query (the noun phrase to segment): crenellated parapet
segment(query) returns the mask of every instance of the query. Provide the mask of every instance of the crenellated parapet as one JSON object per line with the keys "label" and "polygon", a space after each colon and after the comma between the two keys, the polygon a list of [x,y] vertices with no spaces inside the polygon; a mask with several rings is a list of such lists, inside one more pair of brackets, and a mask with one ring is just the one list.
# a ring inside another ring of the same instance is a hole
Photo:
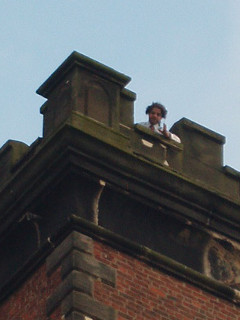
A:
{"label": "crenellated parapet", "polygon": [[[154,259],[155,253],[160,264],[166,256],[173,270],[186,270],[190,280],[200,286],[203,281],[207,286],[218,287],[214,281],[221,281],[221,293],[225,290],[236,298],[235,289],[239,289],[240,260],[239,256],[240,228],[240,172],[223,165],[223,153],[224,137],[184,117],[172,126],[171,131],[181,137],[181,143],[177,143],[157,134],[138,124],[134,124],[133,114],[136,95],[126,88],[129,77],[74,51],[36,92],[47,99],[41,109],[43,116],[43,137],[29,146],[17,141],[8,141],[0,150],[0,295],[2,299],[22,281],[24,274],[35,267],[49,255],[58,261],[57,246],[64,241],[65,237],[76,229],[75,223],[85,225],[80,231],[87,235],[105,240],[112,246],[138,248]],[[49,314],[65,297],[57,295],[60,289],[74,291],[75,274],[80,273],[74,269],[71,274],[50,298]],[[83,255],[92,263],[97,267],[91,272],[84,270],[88,277],[87,285],[95,281],[102,266],[89,253]],[[95,317],[99,304],[94,300],[91,288],[86,299],[97,308],[91,311]],[[106,307],[106,312],[110,318],[113,312],[111,308]],[[83,295],[77,294],[77,302]],[[63,256],[58,264],[66,260]],[[74,253],[73,258],[80,255]]]}

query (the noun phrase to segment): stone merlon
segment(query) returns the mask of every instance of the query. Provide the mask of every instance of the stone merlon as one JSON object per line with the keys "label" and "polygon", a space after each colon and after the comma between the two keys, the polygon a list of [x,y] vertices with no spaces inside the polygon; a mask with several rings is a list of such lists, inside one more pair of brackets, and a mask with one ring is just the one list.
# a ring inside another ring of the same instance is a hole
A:
{"label": "stone merlon", "polygon": [[[173,234],[181,234],[178,244],[184,251],[186,238],[194,233],[195,227],[201,233],[198,248],[201,253],[203,243],[208,243],[208,236],[213,233],[236,242],[240,241],[240,197],[239,172],[227,166],[223,166],[223,146],[226,140],[223,136],[183,117],[170,130],[181,138],[182,143],[177,143],[134,123],[134,102],[137,95],[124,87],[131,81],[129,77],[74,51],[51,76],[40,87],[36,92],[47,99],[40,110],[43,115],[43,137],[38,139],[29,146],[21,142],[8,141],[0,150],[0,233],[2,265],[0,269],[0,281],[3,290],[8,282],[31,257],[48,243],[48,239],[53,237],[65,225],[72,214],[88,220],[134,241],[147,246],[193,268],[198,269],[197,265],[173,249],[165,249]],[[165,225],[170,229],[166,237],[166,246],[161,247],[162,242],[157,226],[166,230]],[[177,227],[176,221],[191,226],[187,231]],[[17,241],[19,245],[18,250],[14,245]],[[9,258],[9,247],[13,254]],[[25,244],[30,236],[31,243]],[[202,266],[199,271],[204,272]]]}

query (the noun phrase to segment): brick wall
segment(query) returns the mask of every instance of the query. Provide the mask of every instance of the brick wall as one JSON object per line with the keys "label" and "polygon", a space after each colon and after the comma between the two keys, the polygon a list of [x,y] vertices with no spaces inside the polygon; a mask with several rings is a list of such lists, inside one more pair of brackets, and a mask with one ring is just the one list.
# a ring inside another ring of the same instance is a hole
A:
{"label": "brick wall", "polygon": [[172,274],[168,274],[158,266],[153,267],[146,261],[136,258],[129,254],[120,251],[106,244],[93,239],[78,232],[72,232],[53,252],[47,259],[45,264],[40,267],[9,297],[0,304],[0,320],[58,320],[62,319],[71,320],[198,320],[202,319],[211,320],[240,320],[240,309],[237,305],[210,293],[176,277]]}
{"label": "brick wall", "polygon": [[[46,302],[48,298],[59,284],[61,282],[60,273],[60,269],[56,270],[56,272],[50,276],[47,276],[46,269],[46,265],[44,264],[35,271],[16,291],[0,304],[0,320],[47,320],[46,309]],[[56,310],[50,319],[52,320],[62,319],[59,316],[59,310]]]}
{"label": "brick wall", "polygon": [[211,320],[234,320],[240,319],[240,308],[233,304],[227,301],[210,294],[194,286],[180,280],[157,269],[155,269],[144,263],[126,254],[120,252],[98,242],[94,243],[94,251],[96,259],[117,270],[116,288],[109,288],[109,286],[98,280],[95,281],[94,294],[95,298],[105,304],[114,307],[118,312],[118,320],[128,320],[132,319],[141,320],[198,320],[202,319]]}

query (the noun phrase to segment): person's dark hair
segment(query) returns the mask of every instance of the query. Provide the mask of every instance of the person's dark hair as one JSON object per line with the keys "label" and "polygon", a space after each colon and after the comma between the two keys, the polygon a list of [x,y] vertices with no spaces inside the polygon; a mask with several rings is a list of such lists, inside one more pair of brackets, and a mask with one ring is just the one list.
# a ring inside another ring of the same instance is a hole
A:
{"label": "person's dark hair", "polygon": [[161,110],[161,112],[162,118],[166,118],[167,113],[167,109],[161,104],[156,102],[154,102],[149,106],[147,107],[145,113],[148,114],[151,112],[153,108],[157,108]]}

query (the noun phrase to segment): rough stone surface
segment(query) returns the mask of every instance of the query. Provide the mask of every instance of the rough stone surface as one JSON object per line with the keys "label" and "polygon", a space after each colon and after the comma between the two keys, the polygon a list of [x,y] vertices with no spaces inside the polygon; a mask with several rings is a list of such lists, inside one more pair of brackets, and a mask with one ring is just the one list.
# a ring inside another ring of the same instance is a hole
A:
{"label": "rough stone surface", "polygon": [[83,252],[90,253],[92,253],[92,240],[88,237],[84,235],[77,232],[72,232],[54,251],[51,255],[48,256],[47,261],[47,269],[48,273],[52,272],[61,262],[66,255],[75,248]]}
{"label": "rough stone surface", "polygon": [[58,306],[65,296],[74,290],[82,292],[91,296],[93,292],[93,283],[92,279],[88,275],[74,270],[67,276],[54,292],[49,298],[47,302],[47,314],[51,314],[54,309]]}
{"label": "rough stone surface", "polygon": [[74,250],[63,260],[62,265],[62,275],[63,277],[67,274],[73,270],[80,270],[89,274],[97,278],[99,278],[103,281],[114,286],[116,281],[115,277],[115,273],[114,269],[111,268],[96,260],[93,256],[79,252],[78,251]]}
{"label": "rough stone surface", "polygon": [[90,316],[95,317],[100,320],[116,320],[117,313],[116,312],[112,307],[104,305],[104,304],[92,299],[92,298],[84,294],[79,292],[74,291],[66,297],[62,303],[62,310],[63,314],[67,314],[73,309],[89,315]]}

